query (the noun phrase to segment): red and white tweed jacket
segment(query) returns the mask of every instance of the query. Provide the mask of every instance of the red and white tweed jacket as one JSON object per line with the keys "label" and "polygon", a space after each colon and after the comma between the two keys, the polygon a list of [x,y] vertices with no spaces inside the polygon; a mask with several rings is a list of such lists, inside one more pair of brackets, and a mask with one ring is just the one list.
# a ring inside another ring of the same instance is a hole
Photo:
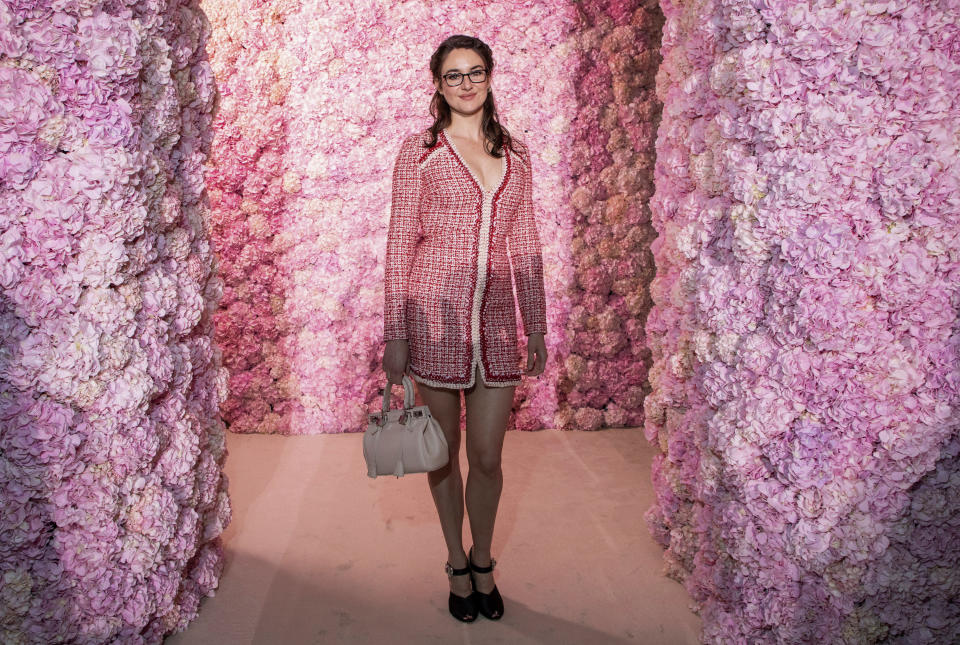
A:
{"label": "red and white tweed jacket", "polygon": [[486,191],[454,146],[452,140],[442,130],[433,148],[422,147],[429,134],[426,130],[405,137],[393,170],[392,201],[386,253],[385,284],[385,340],[408,339],[410,371],[416,380],[435,386],[469,389],[474,383],[475,364],[488,385],[504,386],[520,384],[522,358],[518,349],[516,307],[511,280],[511,262],[525,335],[546,332],[545,299],[540,241],[534,217],[529,149],[517,140],[501,159],[502,173],[499,184]]}

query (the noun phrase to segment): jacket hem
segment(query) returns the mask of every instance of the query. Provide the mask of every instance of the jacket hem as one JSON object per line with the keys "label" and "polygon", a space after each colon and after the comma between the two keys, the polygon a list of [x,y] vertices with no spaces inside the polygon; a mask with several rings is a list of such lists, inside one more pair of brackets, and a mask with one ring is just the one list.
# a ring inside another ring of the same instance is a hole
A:
{"label": "jacket hem", "polygon": [[[432,379],[419,375],[411,365],[410,370],[412,378],[417,381],[433,387],[439,387],[451,389],[469,389],[474,385],[476,370],[471,368],[471,375],[470,380],[466,383],[449,382]],[[485,386],[492,387],[503,387],[520,385],[522,380],[496,381],[490,382],[482,375]],[[475,362],[471,364],[472,368],[478,363]]]}

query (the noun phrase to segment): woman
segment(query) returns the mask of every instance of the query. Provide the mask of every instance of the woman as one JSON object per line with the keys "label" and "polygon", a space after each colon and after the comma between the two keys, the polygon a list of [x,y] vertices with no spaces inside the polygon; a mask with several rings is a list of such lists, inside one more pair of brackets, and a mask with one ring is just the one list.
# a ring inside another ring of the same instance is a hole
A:
{"label": "woman", "polygon": [[[383,366],[390,384],[401,383],[405,371],[415,380],[422,399],[444,431],[451,456],[446,466],[427,475],[449,554],[445,569],[450,580],[449,612],[461,621],[472,622],[479,612],[494,620],[503,616],[503,602],[493,578],[492,535],[502,485],[501,452],[515,387],[521,379],[511,272],[515,281],[528,351],[525,374],[539,377],[547,359],[544,337],[546,330],[542,259],[533,210],[530,155],[526,147],[499,124],[491,87],[493,64],[491,49],[479,39],[458,34],[443,41],[431,58],[430,67],[436,89],[430,108],[433,126],[404,138],[394,169],[391,214],[387,245],[385,280],[385,347]],[[459,467],[461,389],[466,405],[466,446],[469,468],[464,497],[474,544],[467,555],[462,544],[464,488]]]}

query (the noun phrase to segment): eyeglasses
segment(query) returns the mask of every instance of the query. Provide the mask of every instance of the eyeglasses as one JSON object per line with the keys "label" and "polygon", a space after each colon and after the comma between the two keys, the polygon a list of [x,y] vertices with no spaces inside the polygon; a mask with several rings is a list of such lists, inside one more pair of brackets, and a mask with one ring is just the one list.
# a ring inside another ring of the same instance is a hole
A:
{"label": "eyeglasses", "polygon": [[463,74],[458,72],[452,72],[444,75],[443,77],[448,87],[455,87],[461,84],[464,76],[469,76],[471,83],[482,83],[486,78],[487,70],[482,68],[471,71],[467,74]]}

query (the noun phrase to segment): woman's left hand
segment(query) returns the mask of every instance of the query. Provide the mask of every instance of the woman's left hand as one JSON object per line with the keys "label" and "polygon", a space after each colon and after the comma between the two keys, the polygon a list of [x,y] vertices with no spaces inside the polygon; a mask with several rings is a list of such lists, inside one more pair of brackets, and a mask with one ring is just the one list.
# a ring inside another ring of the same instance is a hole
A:
{"label": "woman's left hand", "polygon": [[543,333],[531,333],[528,336],[527,348],[528,352],[526,371],[527,376],[538,376],[544,372],[547,354]]}

